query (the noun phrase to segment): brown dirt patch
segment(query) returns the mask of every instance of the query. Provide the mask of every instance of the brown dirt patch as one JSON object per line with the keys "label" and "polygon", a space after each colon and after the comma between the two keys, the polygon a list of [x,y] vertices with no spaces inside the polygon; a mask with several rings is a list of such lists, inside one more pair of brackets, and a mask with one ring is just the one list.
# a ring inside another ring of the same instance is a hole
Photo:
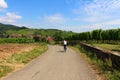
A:
{"label": "brown dirt patch", "polygon": [[13,54],[17,54],[22,52],[26,52],[29,51],[38,46],[38,45],[24,44],[0,44],[0,59],[4,59],[7,58],[7,57],[12,55]]}

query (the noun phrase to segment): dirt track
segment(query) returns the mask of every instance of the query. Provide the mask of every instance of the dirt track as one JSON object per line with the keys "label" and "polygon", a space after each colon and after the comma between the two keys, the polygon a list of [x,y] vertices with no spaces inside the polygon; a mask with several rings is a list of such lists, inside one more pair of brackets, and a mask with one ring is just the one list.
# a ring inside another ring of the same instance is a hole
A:
{"label": "dirt track", "polygon": [[96,78],[96,76],[91,68],[82,57],[79,56],[79,54],[75,53],[73,50],[68,48],[67,51],[68,52],[63,52],[63,47],[59,46],[49,46],[49,47],[48,51],[36,59],[31,62],[25,67],[21,70],[18,71],[11,74],[5,79],[3,80],[100,80]]}

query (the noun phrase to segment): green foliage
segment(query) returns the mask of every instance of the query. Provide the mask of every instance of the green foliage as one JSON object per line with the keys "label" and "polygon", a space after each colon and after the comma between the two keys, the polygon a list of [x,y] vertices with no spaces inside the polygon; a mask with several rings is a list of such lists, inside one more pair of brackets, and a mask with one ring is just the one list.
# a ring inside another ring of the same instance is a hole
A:
{"label": "green foliage", "polygon": [[35,42],[39,42],[40,41],[38,36],[34,36],[33,38]]}
{"label": "green foliage", "polygon": [[5,43],[33,43],[35,41],[33,39],[25,38],[0,38],[0,44]]}
{"label": "green foliage", "polygon": [[53,36],[55,41],[59,41],[63,40],[62,32],[60,31],[61,32],[56,32]]}
{"label": "green foliage", "polygon": [[94,30],[90,32],[84,32],[76,34],[71,37],[68,37],[69,39],[74,40],[87,40],[85,41],[92,40],[117,40],[115,41],[120,40],[120,29],[116,29],[104,30],[98,29],[100,30]]}
{"label": "green foliage", "polygon": [[112,66],[112,62],[110,58],[109,58],[105,60],[107,66],[111,68]]}
{"label": "green foliage", "polygon": [[57,43],[54,41],[53,41],[48,44],[54,45]]}

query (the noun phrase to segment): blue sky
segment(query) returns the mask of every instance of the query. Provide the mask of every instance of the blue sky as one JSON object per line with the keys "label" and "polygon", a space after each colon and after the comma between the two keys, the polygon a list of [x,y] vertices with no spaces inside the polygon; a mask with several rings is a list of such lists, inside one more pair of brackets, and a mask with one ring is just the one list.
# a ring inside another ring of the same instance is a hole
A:
{"label": "blue sky", "polygon": [[70,31],[79,32],[90,31],[96,29],[111,29],[120,28],[120,0],[0,0],[0,23],[11,24],[21,26],[25,26],[31,28],[46,28],[44,29],[52,28]]}

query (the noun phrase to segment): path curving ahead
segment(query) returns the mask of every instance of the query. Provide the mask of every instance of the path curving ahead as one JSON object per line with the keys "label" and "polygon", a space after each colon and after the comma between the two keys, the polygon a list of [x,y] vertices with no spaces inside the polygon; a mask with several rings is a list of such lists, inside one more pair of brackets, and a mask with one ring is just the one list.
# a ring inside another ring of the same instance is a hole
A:
{"label": "path curving ahead", "polygon": [[5,79],[3,80],[99,80],[96,77],[96,76],[93,71],[89,65],[89,64],[86,63],[82,57],[79,57],[81,56],[71,49],[69,48],[68,47],[67,52],[63,52],[63,47],[61,46],[56,46],[58,45],[53,46],[49,45],[48,47],[49,47],[48,51],[40,56],[36,59],[31,62],[25,67],[23,69],[13,73],[10,75]]}

